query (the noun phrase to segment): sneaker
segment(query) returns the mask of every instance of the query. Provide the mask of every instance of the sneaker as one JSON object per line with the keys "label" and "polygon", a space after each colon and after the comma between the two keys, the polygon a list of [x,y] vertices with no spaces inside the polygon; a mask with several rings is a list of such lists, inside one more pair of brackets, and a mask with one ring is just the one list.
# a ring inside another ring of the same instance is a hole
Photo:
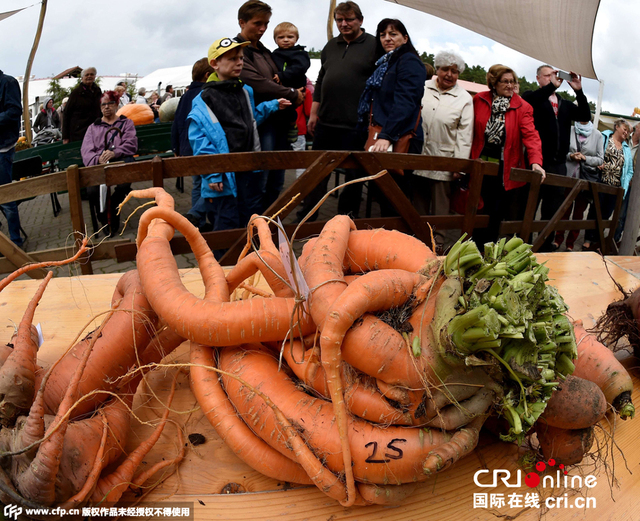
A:
{"label": "sneaker", "polygon": [[186,217],[188,221],[196,227],[199,227],[200,223],[200,219],[193,215],[193,214],[188,213],[183,216]]}

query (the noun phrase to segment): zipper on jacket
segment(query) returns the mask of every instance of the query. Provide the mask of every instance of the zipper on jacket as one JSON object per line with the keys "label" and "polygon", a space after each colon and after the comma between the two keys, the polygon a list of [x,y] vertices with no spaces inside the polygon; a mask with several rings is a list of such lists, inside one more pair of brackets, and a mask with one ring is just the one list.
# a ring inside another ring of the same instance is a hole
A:
{"label": "zipper on jacket", "polygon": [[344,53],[343,54],[342,59],[344,59],[344,57],[345,57],[348,50],[350,44],[348,43],[347,42]]}

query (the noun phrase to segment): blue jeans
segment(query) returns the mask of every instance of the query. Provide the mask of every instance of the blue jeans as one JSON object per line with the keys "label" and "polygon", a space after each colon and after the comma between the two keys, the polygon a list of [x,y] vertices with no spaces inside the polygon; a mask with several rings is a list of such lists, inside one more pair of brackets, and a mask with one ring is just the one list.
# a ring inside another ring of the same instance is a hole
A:
{"label": "blue jeans", "polygon": [[[260,125],[258,129],[262,151],[290,150],[291,149],[287,136],[287,128],[279,121],[274,122],[270,118]],[[262,207],[258,213],[261,214],[276,201],[280,194],[284,185],[285,171],[283,169],[263,171],[263,178],[258,182],[261,183],[263,197],[262,202]],[[278,116],[277,114],[271,118]]]}
{"label": "blue jeans", "polygon": [[262,215],[266,208],[263,204],[263,192],[259,190],[259,185],[266,177],[264,171],[250,171],[246,172],[235,172],[238,198],[239,227],[243,228],[247,225],[252,214]]}
{"label": "blue jeans", "polygon": [[193,186],[191,195],[192,207],[195,207],[198,200],[201,196],[201,189],[202,177],[199,175],[192,176],[193,182]]}
{"label": "blue jeans", "polygon": [[[0,205],[8,223],[10,238],[18,247],[22,247],[23,240],[20,234],[20,224],[18,206],[16,202],[12,202]],[[14,148],[7,152],[0,153],[0,185],[8,184],[12,182],[12,167],[15,150]]]}

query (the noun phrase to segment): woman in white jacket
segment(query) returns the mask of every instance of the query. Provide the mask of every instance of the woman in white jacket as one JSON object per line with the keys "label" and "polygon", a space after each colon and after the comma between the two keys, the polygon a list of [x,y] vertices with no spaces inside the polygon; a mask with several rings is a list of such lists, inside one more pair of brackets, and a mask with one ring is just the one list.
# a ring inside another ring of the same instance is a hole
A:
{"label": "woman in white jacket", "polygon": [[[465,68],[465,62],[459,55],[451,51],[442,51],[435,56],[436,75],[426,82],[422,105],[424,140],[423,155],[429,155],[469,159],[472,141],[474,114],[472,97],[457,82],[459,75]],[[421,215],[450,215],[451,182],[454,178],[452,172],[415,170],[413,181],[413,204]],[[444,234],[436,232],[436,241],[444,244]]]}

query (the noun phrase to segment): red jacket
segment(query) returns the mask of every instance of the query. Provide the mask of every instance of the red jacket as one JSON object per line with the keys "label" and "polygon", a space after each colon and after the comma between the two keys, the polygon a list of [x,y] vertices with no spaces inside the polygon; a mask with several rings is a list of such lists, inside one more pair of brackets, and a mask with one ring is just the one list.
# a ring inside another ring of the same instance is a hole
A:
{"label": "red jacket", "polygon": [[305,98],[304,99],[303,104],[297,107],[297,119],[298,135],[306,136],[307,132],[307,121],[311,113],[311,109],[313,101],[314,85],[309,81],[307,81]]}
{"label": "red jacket", "polygon": [[[510,176],[511,168],[525,168],[523,144],[527,151],[529,163],[543,165],[542,153],[540,137],[534,125],[532,106],[522,99],[519,95],[514,93],[505,117],[505,128],[506,136],[504,148],[504,164],[503,173],[505,191],[521,187],[527,183],[511,181]],[[480,157],[484,145],[486,125],[491,115],[492,93],[488,91],[476,94],[473,99],[474,109],[474,133],[471,151],[471,158],[476,159]]]}

